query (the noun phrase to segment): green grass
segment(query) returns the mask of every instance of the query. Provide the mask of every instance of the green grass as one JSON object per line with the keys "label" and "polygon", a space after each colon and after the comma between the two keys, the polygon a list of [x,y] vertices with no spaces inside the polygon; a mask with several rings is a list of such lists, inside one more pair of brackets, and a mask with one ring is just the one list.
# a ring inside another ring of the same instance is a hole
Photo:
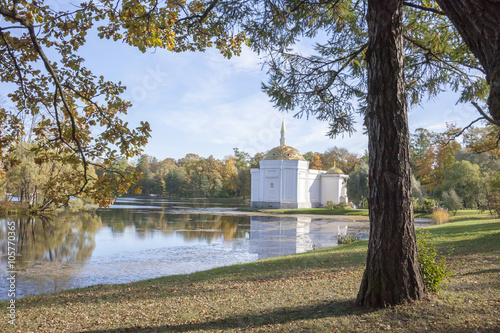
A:
{"label": "green grass", "polygon": [[368,209],[340,209],[318,208],[310,208],[306,209],[300,209],[278,210],[259,210],[266,213],[279,214],[300,214],[321,215],[343,215],[364,216],[368,216]]}
{"label": "green grass", "polygon": [[[318,208],[296,209],[281,209],[277,210],[269,209],[240,208],[239,208],[240,211],[255,212],[262,212],[272,214],[297,214],[320,215],[337,215],[360,216],[369,216],[369,212],[368,209],[340,209]],[[494,217],[487,211],[482,212],[479,210],[460,210],[454,215],[450,213],[450,217],[452,221],[479,219],[491,218]],[[415,212],[414,217],[417,218],[425,218],[432,219],[432,214],[421,212]]]}
{"label": "green grass", "polygon": [[489,211],[485,211],[481,212],[480,210],[461,210],[457,211],[456,215],[451,214],[450,212],[450,217],[452,221],[470,220],[474,220],[474,219],[478,220],[492,218],[496,217],[493,215],[491,215]]}
{"label": "green grass", "polygon": [[[428,228],[439,251],[447,255],[447,264],[452,273],[443,289],[421,301],[377,310],[358,308],[354,304],[364,268],[367,240],[301,254],[224,267],[187,275],[173,276],[121,285],[102,285],[54,294],[24,298],[17,301],[18,317],[16,331],[23,332],[119,332],[125,331],[178,332],[220,331],[271,332],[374,332],[385,331],[408,332],[500,332],[500,219],[453,222]],[[6,302],[0,304],[0,315],[6,319]],[[0,322],[0,331],[6,331],[8,325],[5,319]]]}
{"label": "green grass", "polygon": [[[489,211],[485,211],[481,212],[480,210],[474,210],[470,209],[472,210],[458,210],[454,216],[450,211],[450,217],[451,221],[475,220],[490,219],[496,217],[492,215],[491,215]],[[432,214],[421,212],[416,212],[413,217],[420,218],[432,218]]]}

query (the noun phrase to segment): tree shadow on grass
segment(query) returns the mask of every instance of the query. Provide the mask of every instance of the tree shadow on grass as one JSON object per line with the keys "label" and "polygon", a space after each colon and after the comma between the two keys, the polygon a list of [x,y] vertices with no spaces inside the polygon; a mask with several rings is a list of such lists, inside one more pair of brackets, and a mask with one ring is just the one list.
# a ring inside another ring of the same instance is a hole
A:
{"label": "tree shadow on grass", "polygon": [[474,255],[482,255],[496,253],[499,249],[498,245],[500,242],[500,233],[493,233],[491,234],[484,234],[477,237],[473,235],[474,237],[469,239],[455,240],[441,245],[441,244],[438,245],[443,251],[450,250],[452,255],[465,255],[469,256]]}
{"label": "tree shadow on grass", "polygon": [[468,223],[464,224],[460,222],[455,222],[451,224],[447,224],[442,228],[433,228],[431,231],[432,235],[438,237],[444,237],[453,240],[453,238],[458,237],[460,238],[464,236],[464,234],[473,234],[477,232],[494,232],[500,230],[500,221],[494,219],[485,221],[482,218],[481,221],[476,223],[470,224]]}
{"label": "tree shadow on grass", "polygon": [[331,317],[337,317],[354,315],[358,315],[370,312],[378,311],[357,307],[354,300],[345,300],[343,301],[324,302],[313,305],[294,307],[286,307],[267,312],[251,313],[244,313],[218,319],[209,319],[208,320],[190,324],[166,325],[151,327],[137,327],[119,328],[112,330],[104,330],[84,331],[87,332],[99,333],[110,332],[133,332],[140,331],[169,332],[181,332],[207,330],[234,329],[245,329],[255,328],[267,325],[284,324],[294,321],[305,320],[312,320]]}
{"label": "tree shadow on grass", "polygon": [[463,276],[473,275],[477,275],[493,273],[500,273],[500,269],[488,269],[486,270],[481,270],[468,273],[462,275],[465,275]]}

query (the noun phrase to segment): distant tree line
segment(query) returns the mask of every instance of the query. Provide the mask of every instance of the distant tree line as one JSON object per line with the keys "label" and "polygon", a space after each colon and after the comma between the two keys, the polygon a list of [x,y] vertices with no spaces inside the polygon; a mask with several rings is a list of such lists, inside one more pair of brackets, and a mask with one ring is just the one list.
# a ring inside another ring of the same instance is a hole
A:
{"label": "distant tree line", "polygon": [[179,159],[167,158],[161,160],[145,154],[139,157],[134,167],[136,171],[142,173],[142,177],[136,186],[130,190],[139,192],[143,195],[162,195],[172,197],[248,197],[250,193],[250,168],[258,165],[258,161],[262,158],[262,154],[257,154],[253,157],[235,148],[233,155],[227,156],[221,160],[210,156],[206,158],[190,153]]}
{"label": "distant tree line", "polygon": [[[87,171],[89,180],[86,191],[76,198],[71,195],[81,185],[76,174],[83,172],[81,167],[72,168],[55,160],[46,159],[40,160],[36,154],[37,144],[30,140],[18,144],[14,154],[16,162],[7,169],[0,169],[0,195],[5,202],[13,200],[29,207],[30,211],[37,212],[64,206],[80,208],[88,205],[106,206],[112,203],[114,199],[124,193],[144,195],[160,195],[168,197],[230,197],[249,198],[251,187],[250,168],[258,168],[260,160],[264,158],[265,153],[258,153],[253,156],[236,148],[232,149],[234,153],[218,160],[212,156],[206,158],[190,153],[179,159],[167,158],[160,160],[155,157],[145,154],[133,161],[125,158],[117,159],[106,171],[100,168],[94,169],[91,165]],[[303,155],[310,163],[312,169],[328,169],[334,166],[341,168],[345,173],[349,173],[359,165],[360,157],[344,148],[333,147],[325,152],[308,152]],[[139,181],[134,184],[125,180],[136,177],[138,175]],[[106,183],[107,189],[103,191],[96,188]],[[112,193],[113,197],[104,194]],[[96,203],[95,198],[101,198]]]}

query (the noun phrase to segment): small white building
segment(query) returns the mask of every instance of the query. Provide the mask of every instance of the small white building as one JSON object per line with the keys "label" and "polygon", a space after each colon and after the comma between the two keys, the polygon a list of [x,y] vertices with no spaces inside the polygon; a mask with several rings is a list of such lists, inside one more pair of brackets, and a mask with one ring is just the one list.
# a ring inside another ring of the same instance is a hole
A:
{"label": "small white building", "polygon": [[326,171],[309,169],[309,162],[305,160],[301,153],[294,148],[286,145],[285,140],[285,124],[282,122],[280,146],[271,149],[259,163],[259,168],[251,169],[251,208],[284,208],[288,209],[307,208],[326,206],[329,200],[336,204],[348,201],[346,183],[349,176],[345,175],[339,168],[334,167]]}

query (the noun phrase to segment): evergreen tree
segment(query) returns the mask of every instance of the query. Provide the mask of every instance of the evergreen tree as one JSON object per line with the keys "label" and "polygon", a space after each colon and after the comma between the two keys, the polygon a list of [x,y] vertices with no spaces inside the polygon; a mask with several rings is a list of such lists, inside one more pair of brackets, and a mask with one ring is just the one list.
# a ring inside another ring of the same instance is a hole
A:
{"label": "evergreen tree", "polygon": [[[490,115],[474,100],[474,94],[470,94],[474,105],[481,114],[481,119],[485,119],[500,128],[500,80],[499,59],[498,55],[500,51],[500,2],[488,0],[436,0],[440,7],[456,28],[465,43],[479,61],[480,65],[477,69],[486,75],[486,82],[489,88],[489,93],[487,104]],[[488,89],[483,89],[484,93],[488,92]]]}
{"label": "evergreen tree", "polygon": [[369,195],[368,180],[368,162],[362,162],[349,176],[347,183],[348,198],[354,202],[357,206],[365,208],[364,204],[367,199]]}
{"label": "evergreen tree", "polygon": [[170,171],[167,176],[165,182],[165,191],[168,195],[173,196],[179,196],[177,197],[183,196],[186,189],[187,183],[187,178],[185,170],[182,168],[177,168]]}

